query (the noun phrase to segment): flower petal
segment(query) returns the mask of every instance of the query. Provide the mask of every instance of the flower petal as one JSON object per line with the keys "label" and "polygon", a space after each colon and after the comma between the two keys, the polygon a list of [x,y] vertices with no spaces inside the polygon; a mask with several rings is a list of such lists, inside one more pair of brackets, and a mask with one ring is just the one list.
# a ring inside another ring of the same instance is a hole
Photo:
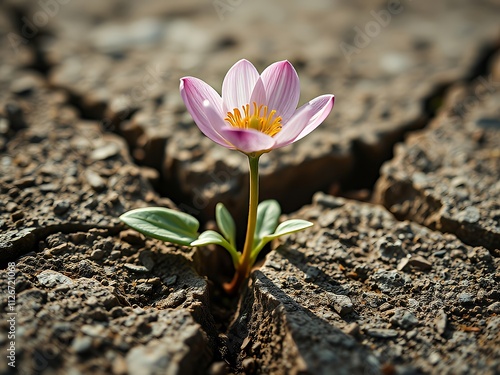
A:
{"label": "flower petal", "polygon": [[250,103],[250,98],[256,83],[259,78],[259,74],[253,64],[244,59],[234,64],[227,73],[222,84],[222,94],[224,114],[237,108],[241,108],[242,106]]}
{"label": "flower petal", "polygon": [[[219,133],[217,127],[220,127],[220,121],[224,122],[222,115],[222,99],[213,88],[201,80],[193,77],[185,77],[180,80],[180,90],[181,96],[190,114],[202,133],[215,142],[227,147],[227,144]],[[206,102],[209,103],[210,110],[210,114],[207,114],[207,107]],[[213,119],[217,117],[221,120],[214,123]]]}
{"label": "flower petal", "polygon": [[261,76],[266,91],[267,103],[262,103],[268,105],[269,110],[275,109],[278,115],[282,117],[283,122],[286,122],[294,113],[297,107],[300,95],[300,87],[299,78],[293,66],[287,61],[281,61],[271,65],[265,69]]}
{"label": "flower petal", "polygon": [[298,141],[310,133],[320,125],[330,113],[334,105],[335,98],[334,95],[329,94],[318,97],[310,101],[300,108],[307,106],[311,106],[314,112],[314,114],[300,134],[292,142]]}
{"label": "flower petal", "polygon": [[[266,93],[262,79],[259,77],[252,92],[249,104],[256,102],[258,106],[260,105],[264,105],[267,101]],[[253,114],[253,106],[251,105],[250,107]]]}
{"label": "flower petal", "polygon": [[275,144],[275,140],[271,137],[263,133],[253,129],[243,129],[228,127],[221,130],[221,135],[238,150],[247,154],[262,151],[266,151],[272,149]]}
{"label": "flower petal", "polygon": [[222,130],[228,128],[232,127],[224,120],[220,116],[209,100],[205,100],[203,103],[204,109],[205,114],[208,121],[211,124],[213,132],[215,132],[220,138],[216,140],[210,137],[209,138],[213,140],[217,143],[225,147],[231,149],[235,149],[221,134]]}
{"label": "flower petal", "polygon": [[281,130],[274,138],[276,142],[275,148],[279,148],[291,144],[304,129],[308,124],[310,120],[315,113],[311,106],[303,106],[295,112],[295,113],[286,124],[283,125]]}

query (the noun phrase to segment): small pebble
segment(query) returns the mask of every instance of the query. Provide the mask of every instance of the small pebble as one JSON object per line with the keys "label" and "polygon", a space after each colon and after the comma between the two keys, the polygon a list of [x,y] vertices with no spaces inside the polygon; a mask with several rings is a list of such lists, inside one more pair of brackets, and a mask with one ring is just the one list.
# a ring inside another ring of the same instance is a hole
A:
{"label": "small pebble", "polygon": [[383,312],[389,310],[393,307],[393,306],[389,303],[386,302],[382,304],[379,308],[380,311]]}
{"label": "small pebble", "polygon": [[155,265],[155,262],[153,254],[150,250],[143,250],[139,255],[139,259],[140,261],[149,271],[153,269]]}
{"label": "small pebble", "polygon": [[497,314],[500,314],[500,302],[497,301],[488,306],[487,309],[489,312]]}
{"label": "small pebble", "polygon": [[104,160],[112,157],[119,153],[120,149],[119,145],[115,143],[108,143],[108,144],[102,147],[96,149],[91,153],[90,158],[97,161],[102,160]]}
{"label": "small pebble", "polygon": [[143,283],[138,285],[137,284],[136,291],[138,294],[147,295],[151,294],[153,290],[153,286],[149,284],[145,283]]}
{"label": "small pebble", "polygon": [[367,334],[372,337],[379,338],[394,338],[398,336],[398,332],[396,330],[392,329],[380,329],[375,328],[367,330]]}
{"label": "small pebble", "polygon": [[55,203],[53,210],[56,215],[62,215],[68,211],[70,207],[70,203],[68,201],[64,200],[63,200]]}
{"label": "small pebble", "polygon": [[327,294],[331,304],[339,315],[343,316],[353,311],[353,305],[351,300],[348,296],[342,295],[338,295],[330,292]]}
{"label": "small pebble", "polygon": [[86,238],[86,234],[81,232],[77,233],[70,234],[69,238],[73,243],[78,244],[82,243]]}
{"label": "small pebble", "polygon": [[463,293],[458,294],[457,298],[460,303],[464,305],[473,304],[474,300],[474,295],[470,293],[463,292]]}
{"label": "small pebble", "polygon": [[97,173],[91,170],[86,170],[85,175],[86,179],[89,185],[97,192],[103,191],[106,187],[106,185],[104,179]]}
{"label": "small pebble", "polygon": [[391,319],[391,323],[393,326],[400,327],[406,330],[408,330],[412,328],[418,324],[418,320],[415,316],[414,314],[407,310],[403,309],[398,309],[394,314]]}
{"label": "small pebble", "polygon": [[15,222],[24,218],[24,213],[21,211],[17,211],[13,213],[12,212],[11,217],[12,221]]}
{"label": "small pebble", "polygon": [[93,250],[90,256],[91,259],[94,260],[101,260],[104,256],[104,251],[103,251],[99,249],[94,249],[96,250]]}
{"label": "small pebble", "polygon": [[73,284],[73,280],[70,278],[58,272],[50,270],[45,270],[36,276],[40,284],[47,287],[54,287],[60,285],[69,284]]}
{"label": "small pebble", "polygon": [[146,267],[129,263],[125,263],[127,264],[124,264],[124,267],[131,271],[141,273],[147,273],[148,271],[148,269]]}
{"label": "small pebble", "polygon": [[50,253],[53,255],[57,255],[62,253],[68,251],[69,247],[67,243],[63,243],[50,249]]}
{"label": "small pebble", "polygon": [[436,327],[437,332],[442,336],[445,332],[447,325],[447,316],[444,310],[440,310],[437,315],[434,322]]}
{"label": "small pebble", "polygon": [[88,336],[77,336],[73,341],[71,345],[72,348],[75,353],[79,354],[83,354],[87,352],[91,349],[92,345],[92,338]]}
{"label": "small pebble", "polygon": [[121,252],[118,250],[114,250],[112,251],[111,251],[110,255],[110,259],[113,260],[117,259],[121,256]]}

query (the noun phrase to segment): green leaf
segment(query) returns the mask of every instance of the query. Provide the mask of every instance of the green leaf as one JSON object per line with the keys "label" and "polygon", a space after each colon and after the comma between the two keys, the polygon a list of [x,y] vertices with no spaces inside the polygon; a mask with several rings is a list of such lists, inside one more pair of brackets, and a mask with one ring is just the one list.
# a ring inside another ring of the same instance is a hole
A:
{"label": "green leaf", "polygon": [[233,218],[230,213],[227,209],[222,203],[218,203],[216,207],[216,221],[218,226],[220,230],[224,236],[229,242],[233,247],[235,246],[236,226]]}
{"label": "green leaf", "polygon": [[191,246],[204,246],[208,245],[213,244],[219,245],[225,248],[230,253],[233,263],[236,267],[239,263],[240,258],[240,254],[236,250],[222,235],[212,230],[209,230],[202,233],[199,238],[191,243]]}
{"label": "green leaf", "polygon": [[265,236],[263,239],[267,242],[279,237],[296,232],[297,232],[310,227],[314,224],[306,220],[296,219],[291,219],[293,220],[288,220],[282,223],[278,226],[273,234]]}
{"label": "green leaf", "polygon": [[158,207],[149,207],[132,210],[120,216],[120,220],[132,228],[142,233],[147,236],[161,240],[181,245],[190,246],[191,242],[198,238],[198,233],[199,223],[197,219],[185,213],[166,208]]}
{"label": "green leaf", "polygon": [[254,244],[258,244],[264,237],[273,233],[278,225],[279,216],[281,215],[281,209],[279,203],[275,200],[266,200],[261,202],[258,206],[257,211],[256,228],[254,236]]}
{"label": "green leaf", "polygon": [[291,219],[293,220],[288,220],[280,224],[276,229],[273,234],[267,235],[262,238],[254,247],[251,254],[251,262],[254,262],[260,252],[264,247],[267,243],[276,238],[302,230],[313,226],[313,223],[305,220],[297,219]]}

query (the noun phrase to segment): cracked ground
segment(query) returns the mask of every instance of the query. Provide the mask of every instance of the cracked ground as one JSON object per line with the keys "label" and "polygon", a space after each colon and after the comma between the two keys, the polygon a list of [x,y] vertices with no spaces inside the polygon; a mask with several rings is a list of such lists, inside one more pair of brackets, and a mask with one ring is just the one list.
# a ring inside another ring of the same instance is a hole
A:
{"label": "cracked ground", "polygon": [[[500,374],[500,34],[498,1],[285,1],[121,1],[5,0],[0,7],[0,310],[16,312],[15,369],[0,359],[0,374],[362,374]],[[259,261],[240,297],[228,298],[219,285],[232,277],[230,257],[219,248],[190,249],[145,238],[121,224],[117,217],[130,209],[149,206],[177,208],[196,216],[205,228],[212,228],[215,204],[222,201],[244,229],[248,193],[245,157],[211,143],[199,131],[183,105],[178,90],[179,78],[188,75],[201,78],[219,90],[227,68],[243,57],[253,62],[260,71],[274,61],[289,59],[301,78],[301,103],[324,93],[334,93],[337,99],[332,113],[314,133],[293,145],[262,157],[261,196],[279,200],[287,217],[308,219],[314,227],[276,242]],[[2,353],[8,353],[10,322],[2,318],[0,329]],[[15,305],[8,298],[11,264],[15,263]]]}

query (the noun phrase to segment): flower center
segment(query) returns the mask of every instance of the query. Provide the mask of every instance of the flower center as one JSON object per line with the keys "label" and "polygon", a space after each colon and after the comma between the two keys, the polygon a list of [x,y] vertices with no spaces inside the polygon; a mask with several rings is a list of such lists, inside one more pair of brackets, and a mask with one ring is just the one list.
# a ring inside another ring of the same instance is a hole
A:
{"label": "flower center", "polygon": [[272,137],[279,133],[283,127],[281,123],[282,119],[280,116],[276,116],[276,110],[269,111],[267,106],[263,105],[258,106],[257,103],[253,102],[253,110],[251,111],[250,104],[242,106],[242,111],[236,107],[232,112],[228,112],[225,120],[232,126],[236,128],[247,129],[254,129],[259,131]]}

